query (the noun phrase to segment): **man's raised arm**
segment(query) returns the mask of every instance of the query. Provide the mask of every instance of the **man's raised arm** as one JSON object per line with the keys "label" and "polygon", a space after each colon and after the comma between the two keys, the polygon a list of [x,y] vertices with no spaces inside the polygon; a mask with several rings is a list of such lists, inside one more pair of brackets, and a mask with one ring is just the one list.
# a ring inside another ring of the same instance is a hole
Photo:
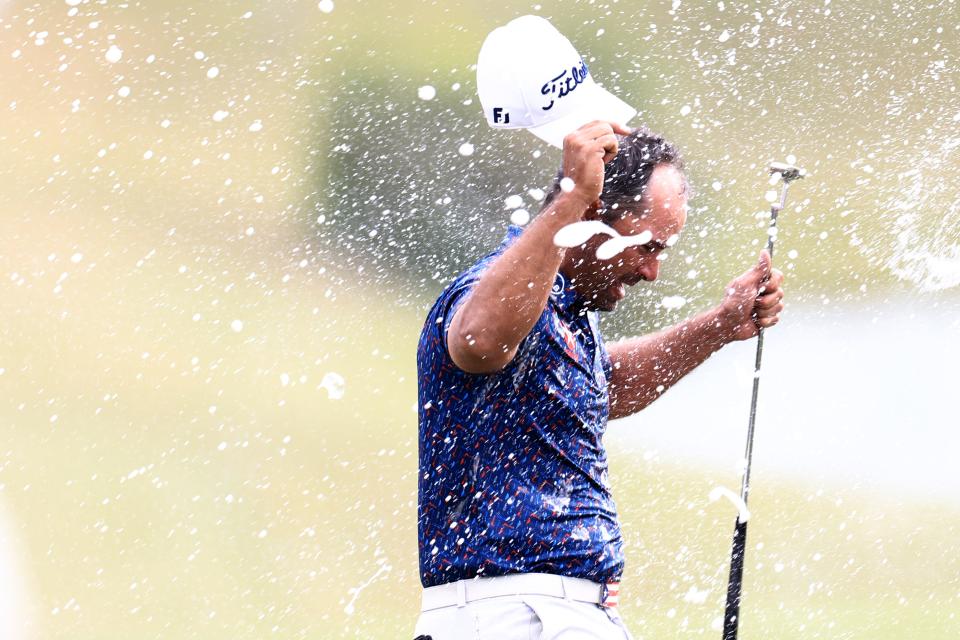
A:
{"label": "man's raised arm", "polygon": [[552,243],[558,229],[581,219],[585,211],[599,199],[604,179],[604,163],[615,157],[618,147],[617,134],[628,135],[629,131],[614,123],[592,122],[565,137],[563,151],[563,174],[574,182],[573,188],[560,194],[484,272],[452,319],[446,339],[451,358],[458,367],[470,373],[491,373],[503,369],[514,357],[520,343],[528,334],[542,313],[565,251]]}

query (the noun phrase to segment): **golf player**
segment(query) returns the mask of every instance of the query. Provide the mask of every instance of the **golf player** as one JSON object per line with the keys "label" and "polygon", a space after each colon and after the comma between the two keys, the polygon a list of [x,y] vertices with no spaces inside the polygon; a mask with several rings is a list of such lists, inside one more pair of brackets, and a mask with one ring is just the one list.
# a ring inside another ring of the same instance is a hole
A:
{"label": "golf player", "polygon": [[[680,154],[672,144],[648,130],[624,128],[621,103],[594,84],[584,64],[562,65],[571,83],[549,69],[532,91],[547,102],[531,103],[530,95],[492,107],[484,97],[482,64],[478,64],[478,86],[488,121],[507,114],[548,141],[562,145],[562,167],[537,216],[524,228],[509,226],[503,244],[452,281],[430,309],[418,345],[419,419],[419,489],[418,522],[422,610],[413,634],[422,640],[458,640],[473,638],[564,640],[631,638],[616,608],[624,565],[623,541],[609,481],[607,457],[602,439],[608,420],[640,411],[725,344],[754,337],[760,328],[776,324],[783,306],[782,274],[772,268],[767,253],[727,286],[715,307],[661,332],[605,345],[597,312],[613,310],[631,285],[656,280],[664,251],[679,239],[687,216],[687,186]],[[605,223],[624,239],[612,256],[596,254],[612,235],[599,233],[568,249],[556,245],[556,234],[576,222]],[[549,100],[565,109],[555,120],[537,120]],[[601,116],[569,129],[572,119]],[[525,77],[518,67],[511,77]]]}

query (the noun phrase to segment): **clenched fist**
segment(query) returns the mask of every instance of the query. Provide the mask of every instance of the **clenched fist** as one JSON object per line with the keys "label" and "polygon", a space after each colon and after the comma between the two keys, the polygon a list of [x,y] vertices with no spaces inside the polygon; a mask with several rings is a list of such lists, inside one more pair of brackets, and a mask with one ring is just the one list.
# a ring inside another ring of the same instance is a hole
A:
{"label": "clenched fist", "polygon": [[726,287],[725,296],[721,304],[721,320],[726,326],[733,340],[744,340],[757,336],[759,328],[768,328],[776,324],[784,307],[783,300],[784,293],[782,288],[783,274],[778,270],[771,268],[771,258],[767,250],[762,250],[757,264],[735,279]]}
{"label": "clenched fist", "polygon": [[568,195],[575,197],[588,207],[598,201],[602,191],[604,179],[604,165],[616,156],[619,146],[617,135],[629,135],[631,131],[616,123],[600,121],[594,121],[584,125],[564,138],[563,145],[563,176],[574,181],[574,188]]}

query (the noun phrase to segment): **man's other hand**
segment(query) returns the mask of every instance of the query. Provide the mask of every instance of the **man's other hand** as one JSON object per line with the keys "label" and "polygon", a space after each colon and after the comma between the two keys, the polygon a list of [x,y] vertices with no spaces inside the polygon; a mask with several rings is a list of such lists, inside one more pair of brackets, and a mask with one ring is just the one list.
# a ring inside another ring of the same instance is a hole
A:
{"label": "man's other hand", "polygon": [[757,264],[735,279],[726,287],[725,296],[721,306],[720,320],[726,325],[732,340],[744,340],[757,336],[759,328],[769,328],[776,324],[784,307],[783,300],[784,293],[782,287],[783,273],[771,267],[771,259],[767,250],[762,250]]}

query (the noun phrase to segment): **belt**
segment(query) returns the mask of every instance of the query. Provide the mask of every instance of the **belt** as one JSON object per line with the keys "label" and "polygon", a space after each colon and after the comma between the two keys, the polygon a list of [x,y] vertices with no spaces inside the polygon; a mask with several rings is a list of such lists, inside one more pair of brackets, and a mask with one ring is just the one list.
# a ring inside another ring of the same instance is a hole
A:
{"label": "belt", "polygon": [[606,607],[617,607],[620,582],[596,583],[585,579],[542,573],[525,573],[491,577],[480,577],[424,588],[422,600],[422,612],[455,605],[461,606],[474,601],[503,596],[536,595],[544,595],[590,603]]}

